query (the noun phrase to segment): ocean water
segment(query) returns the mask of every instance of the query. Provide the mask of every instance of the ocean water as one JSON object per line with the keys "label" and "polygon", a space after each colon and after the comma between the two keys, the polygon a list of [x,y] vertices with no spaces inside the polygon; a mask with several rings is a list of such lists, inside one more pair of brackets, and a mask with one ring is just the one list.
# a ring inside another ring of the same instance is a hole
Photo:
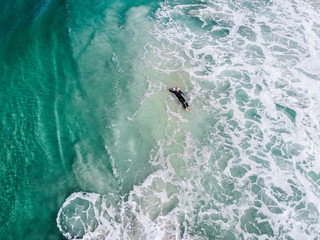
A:
{"label": "ocean water", "polygon": [[[1,101],[0,116],[0,239],[162,239],[209,240],[258,239],[320,239],[320,5],[317,0],[264,0],[244,1],[223,0],[109,1],[41,0],[14,1],[4,0],[0,2],[0,97]],[[185,94],[191,108],[187,113],[167,88],[179,86]]]}

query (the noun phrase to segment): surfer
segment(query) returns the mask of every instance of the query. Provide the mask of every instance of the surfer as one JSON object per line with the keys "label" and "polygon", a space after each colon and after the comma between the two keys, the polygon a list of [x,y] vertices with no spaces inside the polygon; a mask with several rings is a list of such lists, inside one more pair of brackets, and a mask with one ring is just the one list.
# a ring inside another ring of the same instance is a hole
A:
{"label": "surfer", "polygon": [[184,97],[184,95],[180,88],[176,87],[174,88],[169,88],[168,90],[173,93],[175,94],[178,99],[182,104],[183,106],[186,110],[187,111],[191,110],[190,109],[190,107],[189,107],[187,102]]}

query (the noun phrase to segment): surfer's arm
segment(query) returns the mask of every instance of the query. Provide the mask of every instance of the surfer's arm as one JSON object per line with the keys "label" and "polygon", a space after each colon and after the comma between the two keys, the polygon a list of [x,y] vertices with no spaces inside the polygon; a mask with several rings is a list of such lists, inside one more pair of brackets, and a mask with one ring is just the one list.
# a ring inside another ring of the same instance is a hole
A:
{"label": "surfer's arm", "polygon": [[176,92],[175,88],[169,88],[168,90],[173,93],[177,93]]}

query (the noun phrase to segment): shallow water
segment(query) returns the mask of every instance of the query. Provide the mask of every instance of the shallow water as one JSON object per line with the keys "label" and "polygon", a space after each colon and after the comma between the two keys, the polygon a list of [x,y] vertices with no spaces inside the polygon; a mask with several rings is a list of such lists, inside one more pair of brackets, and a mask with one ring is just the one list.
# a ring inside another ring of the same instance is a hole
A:
{"label": "shallow water", "polygon": [[[133,3],[70,0],[53,2],[1,3],[0,31],[2,72],[1,87],[1,150],[1,234],[8,239],[281,239],[319,239],[320,166],[319,161],[320,123],[320,66],[318,61],[320,54],[320,5],[315,1],[244,1],[240,3],[230,0],[208,1],[182,1],[148,2],[140,1]],[[182,88],[191,107],[191,112],[186,112],[166,89],[175,86]]]}

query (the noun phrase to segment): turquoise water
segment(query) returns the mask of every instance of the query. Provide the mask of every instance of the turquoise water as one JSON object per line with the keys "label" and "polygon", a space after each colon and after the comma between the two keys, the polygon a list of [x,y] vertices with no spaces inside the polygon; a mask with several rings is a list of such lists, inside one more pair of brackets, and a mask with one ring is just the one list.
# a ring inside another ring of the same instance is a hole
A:
{"label": "turquoise water", "polygon": [[[118,1],[5,1],[0,2],[0,73],[1,122],[0,129],[1,155],[0,168],[0,233],[3,239],[279,239],[319,239],[320,200],[320,120],[320,63],[320,4],[316,1],[233,1],[229,0],[207,1],[137,1],[130,3]],[[175,86],[183,88],[192,111],[187,113],[166,89]]]}

